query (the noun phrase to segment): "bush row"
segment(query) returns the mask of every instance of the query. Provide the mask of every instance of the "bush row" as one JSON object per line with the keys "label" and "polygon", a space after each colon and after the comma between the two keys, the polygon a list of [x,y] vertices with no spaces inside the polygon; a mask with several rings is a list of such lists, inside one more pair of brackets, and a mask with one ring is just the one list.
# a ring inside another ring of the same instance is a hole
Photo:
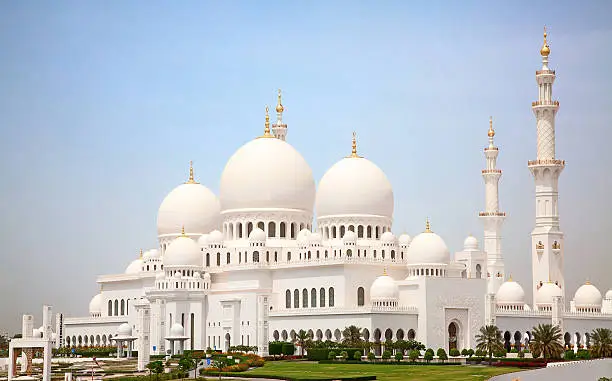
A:
{"label": "bush row", "polygon": [[363,354],[363,348],[338,348],[334,349],[324,348],[312,348],[308,350],[307,356],[308,360],[314,361],[327,360],[332,352],[336,355],[341,355],[341,352],[347,351],[348,357],[354,359],[355,353],[356,352]]}
{"label": "bush row", "polygon": [[[224,376],[240,378],[258,378],[273,379],[291,381],[313,381],[313,378],[308,378],[292,377],[275,375],[255,374],[248,373],[244,374],[227,373],[221,372],[221,376]],[[321,378],[316,378],[316,381],[336,381],[334,380],[343,381],[367,381],[376,380],[376,376],[354,376],[352,377],[349,376],[345,377]],[[220,374],[217,372],[207,372],[206,375],[213,375],[217,376]]]}

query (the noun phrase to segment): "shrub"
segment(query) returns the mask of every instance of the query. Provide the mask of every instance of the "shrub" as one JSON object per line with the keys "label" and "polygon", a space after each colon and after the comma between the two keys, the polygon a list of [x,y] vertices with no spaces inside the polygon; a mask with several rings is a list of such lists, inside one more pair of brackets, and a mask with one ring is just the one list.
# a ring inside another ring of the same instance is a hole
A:
{"label": "shrub", "polygon": [[573,350],[569,350],[565,351],[563,358],[566,360],[574,360],[576,357],[576,355]]}
{"label": "shrub", "polygon": [[282,344],[282,348],[281,350],[283,355],[293,355],[295,352],[295,348],[294,344],[290,343],[284,343]]}
{"label": "shrub", "polygon": [[360,361],[361,359],[361,351],[355,351],[353,355],[353,359],[356,360]]}
{"label": "shrub", "polygon": [[[468,351],[465,347],[461,352],[461,355],[464,356],[468,356]],[[452,351],[451,352],[451,356],[453,356]]]}
{"label": "shrub", "polygon": [[341,356],[343,360],[347,360],[348,358],[348,353],[347,351],[343,351],[340,353],[340,357]]}
{"label": "shrub", "polygon": [[391,358],[391,351],[387,350],[385,350],[382,355],[382,359],[385,360],[387,360]]}
{"label": "shrub", "polygon": [[591,359],[591,354],[589,350],[583,349],[579,349],[577,353],[576,352],[576,357],[581,360],[586,360]]}
{"label": "shrub", "polygon": [[429,363],[433,358],[433,350],[430,351],[429,349],[425,352],[424,356],[424,360]]}
{"label": "shrub", "polygon": [[519,352],[518,349],[514,348],[512,348],[510,352],[511,353],[518,353]]}
{"label": "shrub", "polygon": [[420,357],[420,353],[419,351],[415,349],[416,350],[411,350],[409,353],[409,359],[413,362],[414,362]]}
{"label": "shrub", "polygon": [[275,341],[277,342],[270,342],[269,345],[269,355],[272,356],[280,356],[282,353],[282,346],[283,342]]}
{"label": "shrub", "polygon": [[449,355],[452,357],[457,357],[461,355],[462,354],[465,356],[467,354],[467,350],[465,349],[462,351],[466,353],[459,353],[461,352],[458,349],[454,348],[449,351]]}
{"label": "shrub", "polygon": [[444,361],[448,359],[447,353],[446,352],[443,348],[439,348],[436,354],[440,360]]}
{"label": "shrub", "polygon": [[401,362],[399,361],[403,360],[403,354],[401,352],[397,352],[394,357],[396,361]]}
{"label": "shrub", "polygon": [[432,357],[434,354],[435,353],[433,349],[429,348],[430,349],[427,349],[425,353],[431,353]]}
{"label": "shrub", "polygon": [[478,357],[484,357],[488,354],[485,351],[478,349],[475,351],[475,355]]}
{"label": "shrub", "polygon": [[369,361],[373,361],[377,358],[376,357],[374,352],[368,352],[367,357],[367,358]]}
{"label": "shrub", "polygon": [[475,353],[473,349],[468,349],[468,356],[470,357],[474,355]]}
{"label": "shrub", "polygon": [[524,358],[525,356],[525,351],[519,351],[518,354],[518,358]]}
{"label": "shrub", "polygon": [[498,351],[494,352],[494,357],[499,358],[505,358],[507,353],[506,352],[505,350],[500,350],[502,351]]}
{"label": "shrub", "polygon": [[328,354],[328,359],[331,360],[335,360],[336,358],[336,352],[334,351],[329,351]]}

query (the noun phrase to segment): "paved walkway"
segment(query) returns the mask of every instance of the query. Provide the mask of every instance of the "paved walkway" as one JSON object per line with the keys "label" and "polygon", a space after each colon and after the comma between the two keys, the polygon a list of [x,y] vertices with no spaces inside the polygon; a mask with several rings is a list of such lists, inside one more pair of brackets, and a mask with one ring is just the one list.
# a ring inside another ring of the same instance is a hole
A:
{"label": "paved walkway", "polygon": [[612,358],[602,359],[579,361],[566,362],[561,364],[544,368],[507,374],[493,377],[489,381],[547,381],[574,380],[595,381],[602,377],[612,377]]}

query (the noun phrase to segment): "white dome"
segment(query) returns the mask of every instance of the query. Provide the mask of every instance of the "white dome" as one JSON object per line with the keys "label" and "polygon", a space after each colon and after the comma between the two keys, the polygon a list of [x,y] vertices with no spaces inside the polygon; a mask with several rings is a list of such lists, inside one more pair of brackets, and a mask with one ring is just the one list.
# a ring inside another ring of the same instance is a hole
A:
{"label": "white dome", "polygon": [[601,293],[595,286],[588,282],[587,283],[578,288],[574,296],[575,307],[601,307],[602,301],[602,297]]}
{"label": "white dome", "polygon": [[399,289],[396,283],[393,278],[387,275],[383,275],[376,278],[372,285],[370,289],[370,297],[371,301],[384,301],[397,300],[399,296]]}
{"label": "white dome", "polygon": [[322,242],[322,237],[320,233],[312,233],[310,236],[310,243],[314,245],[320,245]]}
{"label": "white dome", "polygon": [[257,227],[253,229],[249,235],[249,241],[263,242],[266,241],[266,233],[261,229]]}
{"label": "white dome", "polygon": [[396,240],[396,238],[394,234],[392,232],[388,231],[384,233],[383,233],[381,237],[381,241],[384,243],[390,244],[394,244]]}
{"label": "white dome", "polygon": [[186,183],[180,185],[171,191],[165,198],[159,207],[157,221],[158,235],[175,234],[180,234],[183,226],[187,234],[200,234],[207,233],[214,229],[218,228],[220,224],[220,204],[215,194],[203,185],[196,183]]}
{"label": "white dome", "polygon": [[100,294],[96,294],[91,300],[89,304],[89,313],[92,314],[101,314],[102,310],[102,295]]}
{"label": "white dome", "polygon": [[406,235],[405,233],[400,235],[398,241],[400,246],[409,246],[411,242],[412,238],[407,234]]}
{"label": "white dome", "polygon": [[553,297],[558,296],[562,296],[562,290],[555,284],[551,282],[547,282],[542,285],[539,289],[536,294],[536,304],[541,305],[551,305],[553,301]]}
{"label": "white dome", "polygon": [[521,285],[511,279],[509,279],[502,284],[499,288],[496,295],[497,303],[499,304],[503,304],[524,305],[525,293]]}
{"label": "white dome", "polygon": [[207,241],[208,245],[222,245],[223,243],[223,234],[222,232],[218,230],[214,230],[208,234]]}
{"label": "white dome", "polygon": [[156,249],[152,249],[147,251],[143,254],[143,259],[145,260],[158,259],[160,256],[160,254],[158,250]]}
{"label": "white dome", "polygon": [[259,138],[249,142],[237,150],[227,163],[221,177],[220,186],[220,200],[223,211],[238,209],[296,209],[311,213],[315,196],[315,184],[310,167],[297,150],[285,141],[274,138]]}
{"label": "white dome", "polygon": [[478,240],[474,237],[471,235],[469,235],[464,241],[464,250],[468,251],[469,250],[478,250]]}
{"label": "white dome", "polygon": [[412,265],[421,264],[448,264],[450,261],[450,253],[445,243],[441,237],[432,232],[425,232],[418,235],[412,240],[407,252],[407,263]]}
{"label": "white dome", "polygon": [[122,323],[119,327],[117,331],[117,336],[131,336],[132,332],[132,330],[131,326],[127,323]]}
{"label": "white dome", "polygon": [[179,323],[174,323],[171,328],[170,331],[170,336],[175,337],[185,336],[184,335],[184,330],[183,326]]}
{"label": "white dome", "polygon": [[127,274],[134,274],[138,273],[142,271],[142,268],[143,260],[140,258],[134,260],[126,267],[125,272]]}
{"label": "white dome", "polygon": [[356,241],[357,237],[357,236],[354,231],[348,230],[347,230],[343,236],[342,239],[346,242],[352,242]]}
{"label": "white dome", "polygon": [[348,215],[374,215],[392,218],[394,206],[393,189],[384,172],[368,159],[362,158],[349,157],[341,160],[332,166],[323,176],[319,182],[316,199],[316,213],[318,218],[327,216]]}
{"label": "white dome", "polygon": [[311,232],[307,229],[304,228],[298,232],[298,234],[296,238],[297,244],[300,246],[307,246],[309,243]]}
{"label": "white dome", "polygon": [[194,240],[186,236],[179,236],[173,240],[167,248],[163,260],[164,266],[202,266],[202,258],[200,250]]}
{"label": "white dome", "polygon": [[605,299],[612,299],[612,289],[611,289],[607,291],[605,295]]}
{"label": "white dome", "polygon": [[209,273],[208,272],[204,274],[203,277],[204,281],[205,281],[209,282],[211,279],[211,277]]}
{"label": "white dome", "polygon": [[202,234],[198,239],[198,245],[203,247],[207,247],[208,243],[208,234]]}

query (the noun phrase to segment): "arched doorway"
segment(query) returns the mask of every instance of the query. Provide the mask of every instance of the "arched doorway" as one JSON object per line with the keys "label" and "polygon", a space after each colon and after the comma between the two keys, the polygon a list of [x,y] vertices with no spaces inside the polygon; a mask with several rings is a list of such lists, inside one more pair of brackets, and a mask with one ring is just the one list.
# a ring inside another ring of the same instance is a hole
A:
{"label": "arched doorway", "polygon": [[226,333],[225,336],[225,341],[224,352],[228,352],[230,347],[230,341],[231,337],[229,333]]}
{"label": "arched doorway", "polygon": [[448,348],[449,352],[453,349],[458,349],[457,347],[458,331],[458,327],[456,323],[455,322],[451,322],[448,327]]}

